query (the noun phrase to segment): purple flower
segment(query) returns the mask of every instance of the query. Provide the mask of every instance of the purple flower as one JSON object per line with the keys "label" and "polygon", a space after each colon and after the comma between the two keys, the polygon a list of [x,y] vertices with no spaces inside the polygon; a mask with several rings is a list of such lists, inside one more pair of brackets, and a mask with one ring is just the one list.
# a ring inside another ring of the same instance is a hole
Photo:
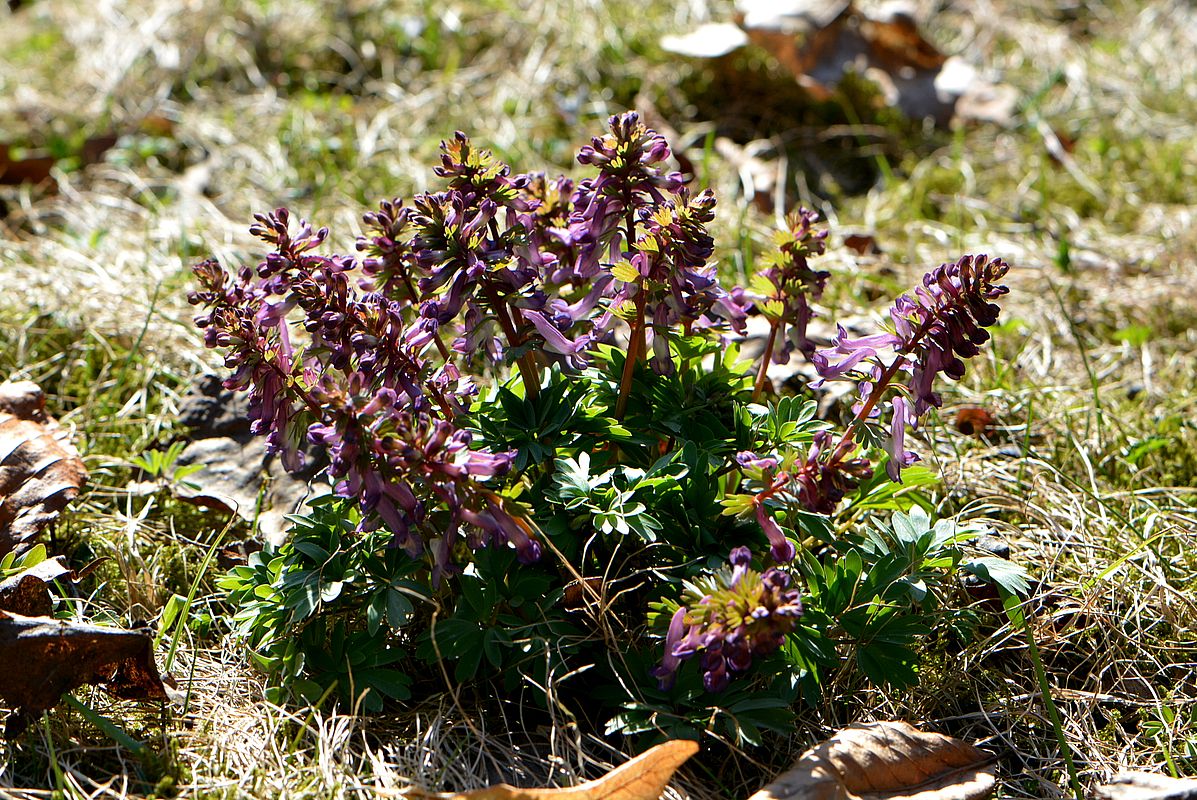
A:
{"label": "purple flower", "polygon": [[905,433],[908,426],[913,427],[918,422],[909,401],[905,396],[897,395],[891,401],[892,414],[889,437],[887,438],[885,448],[889,456],[886,466],[887,473],[892,480],[900,482],[900,473],[902,468],[909,466],[919,460],[918,455],[905,449]]}
{"label": "purple flower", "polygon": [[[255,270],[242,268],[234,278],[212,260],[194,267],[201,288],[189,298],[206,309],[197,319],[210,346],[226,347],[230,389],[248,390],[252,431],[263,436],[289,471],[300,467],[298,446],[306,429],[308,441],[326,449],[336,494],[359,501],[363,531],[387,527],[396,545],[415,557],[431,550],[435,580],[454,568],[450,560],[462,526],[474,526],[468,538],[478,544],[511,542],[524,561],[535,560],[541,552],[528,524],[505,510],[502,498],[483,484],[509,471],[515,454],[473,449],[471,434],[453,423],[476,389],[451,362],[437,368],[424,354],[437,337],[438,321],[425,315],[408,324],[412,296],[395,287],[410,277],[404,270],[422,267],[419,259],[400,240],[409,214],[396,203],[384,205],[373,221],[378,235],[363,247],[377,256],[376,278],[391,269],[383,290],[360,295],[349,277],[359,265],[349,256],[320,256],[310,252],[327,236],[301,220],[297,234],[289,232],[287,210],[258,216],[253,232],[275,247]],[[459,236],[486,236],[495,203],[473,210],[448,202],[435,207],[463,225],[440,243],[462,267],[452,280],[489,256],[484,244],[480,252],[461,248]],[[455,178],[502,181],[502,170],[478,170],[472,160]],[[301,325],[310,340],[303,349],[291,345],[292,325]],[[448,304],[464,302],[450,290]],[[424,277],[434,283],[443,276],[434,272]]]}
{"label": "purple flower", "polygon": [[620,229],[628,213],[666,201],[664,192],[677,192],[684,183],[679,173],[666,174],[657,166],[669,158],[670,150],[664,137],[644,127],[635,111],[608,118],[608,135],[594,138],[591,145],[581,148],[577,157],[579,163],[598,167],[599,176],[579,183],[572,199],[574,211],[570,218],[570,237],[578,247],[572,275],[573,280],[585,280],[598,274],[603,253],[610,253],[610,261],[617,261],[621,246],[631,246],[624,239],[627,232]]}
{"label": "purple flower", "polygon": [[[932,407],[939,407],[943,401],[934,388],[935,378],[941,373],[957,381],[965,374],[964,360],[975,355],[990,336],[984,328],[996,323],[1000,308],[992,302],[1008,292],[1008,288],[997,283],[1010,270],[1007,262],[982,255],[962,257],[954,263],[943,264],[927,273],[912,293],[898,297],[889,312],[894,331],[851,340],[841,326],[833,347],[817,352],[811,357],[823,380],[856,376],[859,400],[854,409],[856,417],[835,455],[837,459],[846,453],[850,435],[861,422],[879,414],[884,394],[892,389],[901,393],[889,403],[892,411],[886,447],[890,454],[888,474],[897,481],[902,467],[910,465],[917,457],[903,448],[906,427],[916,428],[918,420]],[[887,361],[881,352],[891,350],[893,354]],[[904,383],[897,379],[902,374],[910,376]]]}
{"label": "purple flower", "polygon": [[756,308],[768,318],[774,330],[770,341],[773,348],[770,357],[773,363],[788,363],[795,348],[810,357],[816,349],[807,336],[807,329],[815,314],[809,303],[821,297],[830,272],[810,268],[808,258],[824,254],[826,247],[827,230],[815,230],[814,225],[818,219],[817,212],[800,207],[787,218],[787,229],[777,235],[777,250],[767,257],[765,268],[757,273],[758,277],[752,286]]}
{"label": "purple flower", "polygon": [[698,655],[703,675],[704,688],[715,693],[725,688],[733,676],[750,670],[754,658],[767,656],[781,647],[787,634],[792,631],[803,612],[800,591],[790,588],[790,575],[773,567],[760,574],[750,568],[751,555],[746,548],[735,548],[730,556],[731,570],[724,569],[702,582],[698,590],[706,593],[688,595],[686,603],[673,614],[667,635],[662,663],[651,671],[664,690],[669,688],[682,661]]}
{"label": "purple flower", "polygon": [[686,611],[685,607],[679,607],[672,617],[665,642],[665,652],[661,664],[651,670],[652,676],[658,678],[661,690],[667,690],[671,688],[675,680],[677,670],[681,664],[682,658],[675,654],[674,649],[680,642],[683,634],[686,629],[685,623]]}
{"label": "purple flower", "polygon": [[833,348],[819,351],[816,363],[823,378],[833,379],[858,371],[859,364],[867,360],[873,366],[868,375],[875,380],[889,368],[879,359],[878,350],[892,348],[899,360],[897,368],[910,373],[915,415],[920,417],[931,407],[940,405],[941,401],[931,388],[935,376],[941,372],[955,380],[964,375],[964,359],[977,355],[979,345],[989,339],[984,327],[996,323],[1000,307],[990,301],[1007,293],[1009,288],[996,284],[1010,269],[1004,261],[981,256],[963,256],[957,262],[942,265],[927,273],[912,295],[900,296],[889,312],[895,332],[852,340],[841,327]]}
{"label": "purple flower", "polygon": [[796,547],[786,536],[774,518],[769,512],[764,502],[757,502],[755,510],[756,518],[770,543],[770,551],[773,559],[781,563],[788,563],[796,557]]}
{"label": "purple flower", "polygon": [[571,340],[559,329],[550,322],[541,311],[524,311],[523,315],[526,320],[532,323],[540,336],[543,349],[549,352],[564,356],[566,361],[572,368],[579,369],[586,365],[585,351],[592,345],[592,337],[588,334],[580,336],[576,339]]}

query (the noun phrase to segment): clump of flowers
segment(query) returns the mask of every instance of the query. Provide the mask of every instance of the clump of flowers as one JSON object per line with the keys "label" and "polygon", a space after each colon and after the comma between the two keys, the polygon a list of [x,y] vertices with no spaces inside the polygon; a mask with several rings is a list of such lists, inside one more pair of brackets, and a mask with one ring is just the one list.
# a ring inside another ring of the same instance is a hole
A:
{"label": "clump of flowers", "polygon": [[[810,265],[825,250],[827,233],[810,210],[795,211],[749,290],[722,285],[710,231],[717,201],[669,168],[670,145],[631,112],[609,118],[606,132],[578,151],[581,179],[514,172],[460,133],[442,144],[438,190],[383,202],[366,216],[356,255],[320,254],[329,234],[281,210],[258,216],[251,230],[269,249],[259,263],[230,270],[212,259],[194,267],[205,343],[224,351],[228,388],[249,392],[253,427],[291,470],[300,467],[304,447],[325,451],[334,505],[322,505],[298,543],[227,580],[261,661],[296,683],[326,680],[348,693],[357,680],[392,699],[403,694],[384,666],[424,671],[419,662],[449,658],[463,681],[489,666],[508,679],[561,658],[615,663],[595,648],[631,651],[653,646],[633,636],[655,624],[646,609],[620,608],[622,636],[597,612],[582,624],[579,610],[623,603],[622,581],[641,586],[671,609],[663,659],[652,673],[669,692],[690,660],[699,662],[704,688],[716,692],[828,618],[825,608],[798,632],[812,555],[796,558],[814,529],[829,531],[843,499],[875,479],[872,465],[888,451],[886,470],[895,481],[916,456],[905,449],[905,431],[941,400],[933,385],[938,374],[958,379],[995,321],[1006,263],[972,255],[937,268],[891,308],[889,331],[852,340],[844,330],[822,350],[808,328],[830,273]],[[841,431],[815,418],[813,400],[768,397],[767,364],[788,362],[797,351],[811,360],[824,378],[858,381],[855,416]],[[731,344],[749,313],[764,314],[770,329],[760,363],[744,370]],[[627,688],[650,675],[612,675],[611,686]],[[730,552],[730,567],[710,574],[705,566]],[[664,576],[678,576],[691,588],[683,599]],[[333,675],[341,652],[354,669]],[[357,542],[385,542],[383,553]]]}
{"label": "clump of flowers", "polygon": [[733,549],[729,556],[730,570],[719,571],[700,585],[691,587],[686,603],[673,614],[665,643],[665,658],[653,672],[664,689],[671,685],[676,671],[683,660],[698,656],[701,663],[704,685],[709,692],[726,688],[732,676],[749,671],[755,657],[766,656],[778,650],[803,613],[800,591],[791,587],[791,576],[775,567],[761,573],[751,569],[752,553],[746,546]]}
{"label": "clump of flowers", "polygon": [[[862,421],[881,414],[880,405],[888,392],[894,390],[888,402],[890,423],[886,449],[889,456],[887,469],[892,479],[900,480],[900,469],[913,463],[918,457],[904,448],[905,434],[932,407],[942,406],[941,396],[933,389],[935,378],[941,373],[957,381],[965,375],[964,359],[978,355],[980,346],[990,339],[985,327],[996,324],[1000,308],[992,301],[1008,292],[1008,288],[998,283],[1010,269],[1003,260],[980,256],[965,256],[953,263],[942,265],[928,272],[913,293],[900,296],[889,312],[894,331],[851,340],[841,326],[833,347],[813,353],[812,360],[823,379],[856,378],[858,385],[857,415],[837,450],[849,450],[848,437]],[[886,348],[893,352],[888,360],[881,357]],[[898,380],[904,375],[910,375],[907,381]]]}
{"label": "clump of flowers", "polygon": [[789,362],[795,349],[809,357],[814,353],[815,345],[808,337],[808,327],[815,314],[810,302],[819,300],[830,275],[829,271],[812,269],[808,259],[825,253],[827,230],[815,228],[817,213],[800,207],[787,218],[787,229],[777,233],[775,237],[776,250],[765,258],[765,266],[752,281],[750,289],[755,296],[757,310],[770,322],[770,332],[754,388],[754,396],[759,397],[764,387],[769,363],[784,364]]}

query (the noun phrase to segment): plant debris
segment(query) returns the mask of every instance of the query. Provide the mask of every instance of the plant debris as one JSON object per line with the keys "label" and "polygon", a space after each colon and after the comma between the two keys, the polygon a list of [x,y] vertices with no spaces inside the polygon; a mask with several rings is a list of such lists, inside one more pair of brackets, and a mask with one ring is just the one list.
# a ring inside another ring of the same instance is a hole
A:
{"label": "plant debris", "polygon": [[877,722],[849,726],[803,754],[794,767],[754,794],[749,800],[899,800],[916,797],[920,800],[982,800],[990,797],[995,785],[995,760],[992,755],[965,742],[940,734],[923,732],[904,722]]}
{"label": "plant debris", "polygon": [[10,382],[0,385],[0,557],[14,550],[21,551],[27,548],[44,528],[55,521],[60,511],[78,494],[88,477],[88,473],[76,449],[69,440],[69,433],[45,413],[45,394],[33,382]]}
{"label": "plant debris", "polygon": [[455,794],[428,793],[420,791],[411,792],[407,796],[424,800],[656,800],[661,796],[673,775],[682,764],[699,750],[698,743],[690,740],[676,740],[657,745],[598,779],[567,788],[543,788],[523,789],[504,784],[498,784],[482,789]]}
{"label": "plant debris", "polygon": [[0,611],[6,611],[28,616],[49,616],[53,609],[53,600],[49,590],[48,583],[60,578],[77,579],[76,573],[67,565],[64,557],[59,556],[41,561],[0,583]]}
{"label": "plant debris", "polygon": [[842,79],[855,72],[877,84],[886,102],[913,119],[931,118],[937,125],[946,126],[953,118],[1010,124],[1018,95],[1012,87],[992,83],[982,78],[976,67],[959,57],[947,57],[922,35],[912,12],[904,3],[887,3],[869,15],[846,0],[738,0],[735,23],[711,23],[685,35],[663,37],[662,46],[667,51],[694,58],[721,58],[751,43],[769,52],[815,100],[829,100]]}
{"label": "plant debris", "polygon": [[12,738],[19,735],[33,718],[57,704],[62,695],[84,684],[103,684],[110,693],[121,699],[168,699],[153,657],[151,637],[147,634],[58,620],[43,616],[31,617],[0,610],[0,673],[6,677],[0,684],[0,698],[14,710],[5,724],[5,737]]}

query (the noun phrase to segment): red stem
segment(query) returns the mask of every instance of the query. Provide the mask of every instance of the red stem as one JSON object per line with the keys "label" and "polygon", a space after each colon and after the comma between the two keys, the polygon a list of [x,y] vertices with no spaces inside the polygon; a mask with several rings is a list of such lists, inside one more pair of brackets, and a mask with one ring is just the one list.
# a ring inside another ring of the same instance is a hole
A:
{"label": "red stem", "polygon": [[615,409],[615,420],[622,420],[626,410],[631,390],[635,367],[641,355],[646,349],[645,324],[644,318],[646,301],[644,288],[642,285],[636,301],[637,311],[631,333]]}
{"label": "red stem", "polygon": [[[507,305],[499,296],[494,286],[487,285],[485,289],[489,301],[498,322],[508,340],[510,346],[517,347],[523,344],[525,340],[520,336],[507,312]],[[533,355],[531,351],[526,351],[515,361],[524,385],[526,397],[531,400],[538,396],[540,377],[539,372],[531,359]]]}
{"label": "red stem", "polygon": [[[627,408],[636,364],[647,349],[645,329],[646,297],[647,286],[641,278],[636,303],[636,316],[632,323],[628,347],[615,410],[615,420],[622,420]],[[631,193],[624,198],[625,206],[625,235],[628,252],[631,252],[635,241],[635,218]]]}
{"label": "red stem", "polygon": [[757,374],[752,397],[753,402],[758,401],[763,390],[764,385],[767,378],[767,371],[776,342],[777,336],[780,326],[780,320],[771,322],[771,328],[770,333]]}

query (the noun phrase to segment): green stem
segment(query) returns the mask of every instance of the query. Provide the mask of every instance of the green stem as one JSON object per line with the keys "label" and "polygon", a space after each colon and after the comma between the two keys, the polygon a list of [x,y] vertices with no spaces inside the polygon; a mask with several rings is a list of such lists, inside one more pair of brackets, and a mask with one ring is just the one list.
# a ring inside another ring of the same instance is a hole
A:
{"label": "green stem", "polygon": [[1080,783],[1072,751],[1065,736],[1060,716],[1052,698],[1041,656],[1032,629],[1020,606],[1018,598],[1004,590],[999,589],[1006,612],[1012,624],[1022,629],[1025,634],[1033,667],[1043,700],[1053,728],[1054,734],[1064,759],[1070,782],[1076,800],[1084,800],[1084,792]]}
{"label": "green stem", "polygon": [[177,651],[182,632],[186,625],[186,621],[202,580],[206,573],[218,549],[232,526],[231,520],[215,539],[202,560],[198,572],[193,580],[186,600],[175,622],[170,647],[164,663],[163,672],[169,672],[173,664]]}

